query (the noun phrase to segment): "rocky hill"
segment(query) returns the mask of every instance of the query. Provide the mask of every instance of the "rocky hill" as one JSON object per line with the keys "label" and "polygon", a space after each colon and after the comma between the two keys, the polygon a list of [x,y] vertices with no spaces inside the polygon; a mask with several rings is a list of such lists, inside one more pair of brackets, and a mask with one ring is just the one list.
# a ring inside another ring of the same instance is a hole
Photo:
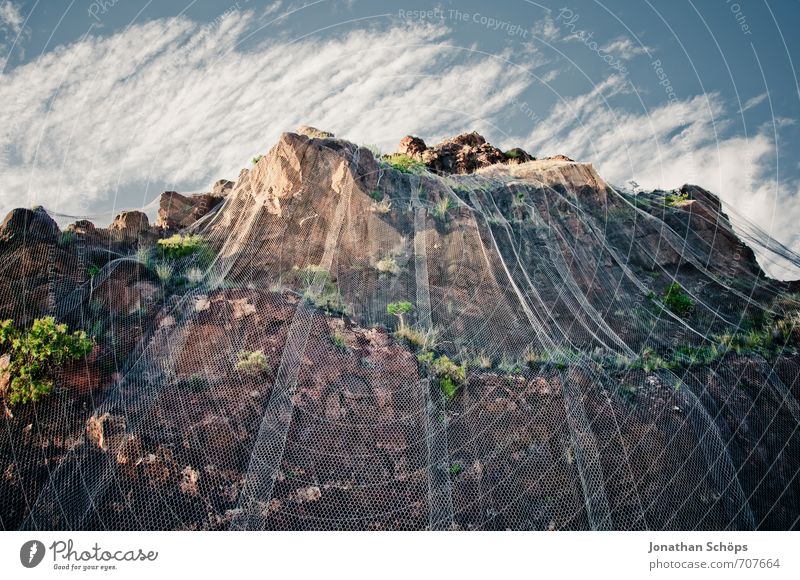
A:
{"label": "rocky hill", "polygon": [[[752,229],[735,231],[715,194],[693,185],[673,191],[629,192],[610,186],[587,164],[560,156],[538,159],[520,148],[502,152],[472,132],[430,147],[417,137],[404,137],[396,153],[383,156],[311,127],[285,134],[234,181],[221,180],[204,194],[163,193],[155,224],[139,211],[122,212],[107,229],[82,220],[61,231],[43,208],[14,210],[0,226],[0,314],[19,337],[48,315],[91,339],[91,352],[36,369],[36,378],[53,386],[30,401],[11,402],[24,383],[21,348],[0,339],[0,395],[3,401],[0,435],[0,527],[10,529],[792,529],[800,528],[800,296],[800,284],[769,279],[762,270],[751,247],[767,252],[778,247]],[[781,256],[800,266],[800,258],[780,247]]]}

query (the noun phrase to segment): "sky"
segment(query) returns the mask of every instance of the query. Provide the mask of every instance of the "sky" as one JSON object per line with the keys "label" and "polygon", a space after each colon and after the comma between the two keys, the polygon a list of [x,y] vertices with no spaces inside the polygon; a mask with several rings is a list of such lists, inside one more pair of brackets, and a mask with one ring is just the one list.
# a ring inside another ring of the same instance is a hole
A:
{"label": "sky", "polygon": [[[66,223],[79,215],[106,225],[119,210],[141,208],[152,214],[161,191],[201,192],[219,178],[234,179],[253,156],[267,152],[281,133],[305,124],[331,131],[340,137],[390,153],[404,135],[415,134],[430,143],[474,129],[500,148],[522,147],[538,157],[561,154],[592,163],[609,183],[628,188],[669,189],[692,182],[719,194],[727,211],[753,223],[793,250],[800,253],[800,90],[795,62],[800,66],[800,1],[731,0],[553,1],[504,0],[486,1],[216,0],[0,0],[0,214],[16,207],[44,206]],[[767,267],[775,277],[798,278],[800,272]]]}

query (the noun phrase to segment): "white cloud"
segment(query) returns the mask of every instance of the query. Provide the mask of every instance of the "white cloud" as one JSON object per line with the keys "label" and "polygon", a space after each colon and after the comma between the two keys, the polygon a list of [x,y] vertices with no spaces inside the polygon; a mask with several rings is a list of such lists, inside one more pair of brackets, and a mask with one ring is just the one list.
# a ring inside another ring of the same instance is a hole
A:
{"label": "white cloud", "polygon": [[768,95],[767,93],[763,93],[747,100],[742,106],[739,113],[742,113],[757,106],[763,102],[767,99]]}
{"label": "white cloud", "polygon": [[616,56],[622,60],[630,60],[635,57],[644,54],[653,49],[647,47],[634,44],[629,38],[621,36],[613,40],[600,49],[604,52]]}
{"label": "white cloud", "polygon": [[27,34],[23,27],[24,23],[24,19],[19,8],[10,0],[0,0],[0,71],[4,70],[8,53],[20,37],[27,38]]}
{"label": "white cloud", "polygon": [[201,189],[217,178],[235,176],[254,154],[267,150],[281,132],[308,123],[364,143],[373,143],[392,150],[403,135],[416,132],[439,137],[482,126],[527,86],[527,73],[499,59],[446,47],[441,41],[446,30],[432,25],[403,26],[386,30],[358,31],[328,41],[315,38],[285,45],[270,41],[244,52],[235,45],[251,31],[254,15],[236,11],[209,27],[184,18],[154,20],[104,38],[92,37],[47,53],[35,62],[14,69],[0,81],[0,145],[6,153],[0,159],[3,187],[0,191],[0,211],[40,203],[62,214],[87,214],[116,192],[139,186],[141,192],[133,201],[129,192],[116,206],[144,204],[166,188]]}

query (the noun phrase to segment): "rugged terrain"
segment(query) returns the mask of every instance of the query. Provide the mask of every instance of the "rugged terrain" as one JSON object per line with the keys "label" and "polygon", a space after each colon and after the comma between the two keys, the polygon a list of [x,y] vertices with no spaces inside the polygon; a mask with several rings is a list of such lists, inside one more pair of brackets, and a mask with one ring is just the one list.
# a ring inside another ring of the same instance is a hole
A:
{"label": "rugged terrain", "polygon": [[[800,329],[798,284],[771,279],[761,270],[751,246],[800,264],[800,259],[751,227],[733,228],[716,195],[690,184],[675,191],[633,192],[611,187],[588,165],[561,155],[539,160],[521,149],[500,151],[472,132],[431,147],[410,135],[387,157],[308,127],[282,137],[234,181],[221,180],[206,194],[163,193],[154,225],[141,211],[124,212],[106,229],[82,220],[61,231],[43,208],[14,210],[0,226],[0,317],[23,327],[47,315],[93,337],[93,352],[58,369],[53,393],[33,403],[4,406],[0,439],[0,527],[12,529],[795,529],[800,528]],[[405,303],[410,307],[401,320],[386,307]],[[8,377],[0,375],[0,395],[8,388]]]}

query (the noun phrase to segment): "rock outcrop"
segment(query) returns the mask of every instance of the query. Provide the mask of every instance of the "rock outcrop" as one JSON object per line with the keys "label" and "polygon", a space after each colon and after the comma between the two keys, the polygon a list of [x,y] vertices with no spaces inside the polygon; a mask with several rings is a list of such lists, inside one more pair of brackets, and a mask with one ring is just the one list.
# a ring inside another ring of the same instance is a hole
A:
{"label": "rock outcrop", "polygon": [[472,173],[481,168],[502,163],[520,164],[535,159],[521,148],[515,148],[505,153],[499,149],[487,143],[485,139],[476,132],[460,134],[429,148],[421,138],[410,136],[404,137],[399,144],[397,152],[422,162],[433,171],[443,174],[465,174]]}
{"label": "rock outcrop", "polygon": [[171,191],[161,194],[157,220],[155,224],[157,228],[171,230],[184,228],[189,226],[208,213],[222,201],[221,196],[206,193],[204,194],[184,195]]}
{"label": "rock outcrop", "polygon": [[56,239],[60,231],[56,223],[42,207],[31,209],[18,208],[11,211],[6,217],[0,226],[0,240],[10,241],[15,240],[19,241],[26,240],[32,241],[37,240],[47,241]]}

